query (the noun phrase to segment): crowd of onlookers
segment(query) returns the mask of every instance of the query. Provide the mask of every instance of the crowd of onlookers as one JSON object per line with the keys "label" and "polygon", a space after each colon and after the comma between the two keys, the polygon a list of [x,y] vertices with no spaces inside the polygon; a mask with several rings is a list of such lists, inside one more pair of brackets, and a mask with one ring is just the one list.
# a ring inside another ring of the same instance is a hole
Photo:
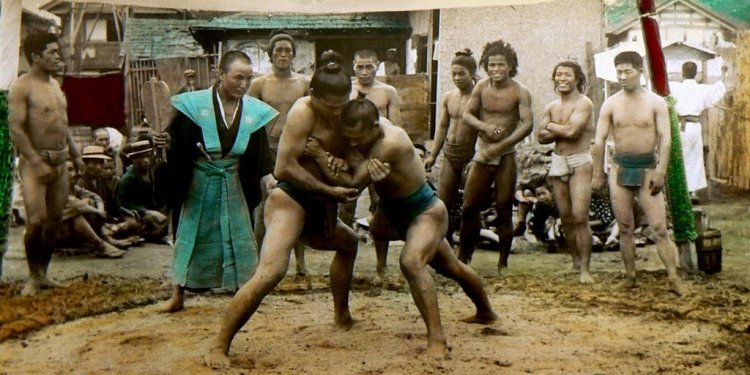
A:
{"label": "crowd of onlookers", "polygon": [[[75,253],[92,252],[98,256],[112,258],[122,257],[128,248],[145,242],[170,243],[167,206],[164,192],[156,188],[155,179],[160,162],[155,151],[148,127],[141,126],[134,129],[134,141],[123,145],[123,137],[117,130],[110,128],[100,128],[93,130],[92,144],[83,147],[81,154],[85,167],[82,172],[77,171],[72,161],[67,162],[70,189],[61,227],[57,235],[62,244],[62,251]],[[25,219],[21,206],[15,206],[13,213],[13,223],[21,226]],[[20,189],[16,189],[16,194],[20,194]]]}

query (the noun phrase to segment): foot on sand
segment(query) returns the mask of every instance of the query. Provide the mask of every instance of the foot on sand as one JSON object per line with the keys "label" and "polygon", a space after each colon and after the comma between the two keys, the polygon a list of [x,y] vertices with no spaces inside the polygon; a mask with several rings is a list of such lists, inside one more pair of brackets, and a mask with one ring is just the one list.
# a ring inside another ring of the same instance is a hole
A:
{"label": "foot on sand", "polygon": [[478,324],[490,324],[498,319],[498,315],[493,312],[486,313],[480,314],[478,313],[472,316],[461,319],[460,321],[465,323]]}
{"label": "foot on sand", "polygon": [[429,344],[424,353],[427,357],[444,359],[448,357],[452,349],[447,343],[443,342],[441,343],[433,343]]}
{"label": "foot on sand", "polygon": [[347,331],[351,329],[355,322],[348,313],[346,316],[341,317],[337,317],[335,320],[335,326],[338,330],[342,330]]}
{"label": "foot on sand", "polygon": [[204,362],[207,367],[214,369],[225,369],[230,368],[231,362],[227,355],[220,349],[214,349],[209,350],[209,353],[204,356]]}
{"label": "foot on sand", "polygon": [[590,273],[591,272],[585,271],[581,271],[579,278],[579,283],[584,284],[591,284],[595,283],[595,280]]}
{"label": "foot on sand", "polygon": [[181,298],[177,298],[173,297],[168,301],[162,303],[157,307],[157,311],[161,313],[173,313],[184,309],[184,300]]}
{"label": "foot on sand", "polygon": [[636,288],[638,287],[637,283],[636,278],[632,278],[628,277],[626,280],[617,285],[616,289],[624,291],[630,289]]}
{"label": "foot on sand", "polygon": [[684,285],[683,284],[679,279],[675,278],[670,280],[670,290],[677,295],[681,297],[686,295],[688,293],[687,292]]}

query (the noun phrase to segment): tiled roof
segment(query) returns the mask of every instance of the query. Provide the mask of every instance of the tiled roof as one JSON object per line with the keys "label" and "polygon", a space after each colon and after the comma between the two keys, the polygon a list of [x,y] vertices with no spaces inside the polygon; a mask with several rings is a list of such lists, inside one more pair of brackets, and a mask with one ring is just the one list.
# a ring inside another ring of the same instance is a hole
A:
{"label": "tiled roof", "polygon": [[364,15],[269,15],[240,13],[231,16],[218,18],[193,25],[192,30],[241,30],[264,29],[283,29],[287,30],[302,29],[404,29],[410,28],[409,20],[405,19],[370,14]]}
{"label": "tiled roof", "polygon": [[204,20],[145,19],[132,17],[127,20],[125,28],[125,36],[121,48],[120,55],[129,54],[131,59],[146,58],[191,57],[203,55],[204,51],[200,44],[194,39],[190,32],[190,26],[205,22]]}
{"label": "tiled roof", "polygon": [[[750,26],[750,5],[748,5],[748,0],[685,0],[685,3],[693,4],[709,12],[719,18],[742,27],[746,28]],[[633,0],[609,0],[605,6],[605,19],[608,30],[618,29],[624,25],[634,21],[638,19],[637,2]],[[658,8],[675,0],[656,0],[656,8]]]}

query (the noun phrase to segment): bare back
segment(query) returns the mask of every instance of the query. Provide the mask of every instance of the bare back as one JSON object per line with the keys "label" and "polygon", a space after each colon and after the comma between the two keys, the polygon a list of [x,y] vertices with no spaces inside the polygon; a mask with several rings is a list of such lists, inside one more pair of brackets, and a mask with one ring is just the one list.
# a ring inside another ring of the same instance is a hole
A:
{"label": "bare back", "polygon": [[445,101],[449,123],[448,131],[446,141],[450,143],[458,144],[475,143],[477,136],[477,131],[463,123],[463,114],[465,107],[469,100],[470,92],[463,96],[458,88],[450,91],[446,94]]}
{"label": "bare back", "polygon": [[594,126],[592,113],[593,109],[593,104],[589,98],[584,95],[579,95],[577,100],[565,102],[559,99],[551,103],[548,109],[548,114],[551,122],[557,124],[568,126],[579,126],[578,122],[583,122],[580,132],[576,132],[576,136],[571,138],[563,137],[558,137],[555,142],[555,152],[559,155],[570,155],[585,152],[589,152],[594,130]]}
{"label": "bare back", "polygon": [[67,142],[68,129],[67,108],[66,100],[58,82],[51,78],[45,81],[40,80],[29,74],[25,74],[12,84],[10,90],[9,99],[10,122],[12,127],[20,126],[20,130],[25,133],[32,147],[37,150],[60,150],[64,148]]}
{"label": "bare back", "polygon": [[[296,73],[292,72],[290,77],[279,77],[272,72],[258,78],[251,83],[248,94],[270,105],[279,112],[278,119],[273,126],[266,129],[272,143],[274,138],[277,139],[281,136],[282,131],[286,122],[288,112],[297,99],[309,94],[310,78]],[[270,144],[273,149],[278,148],[277,144]]]}
{"label": "bare back", "polygon": [[288,163],[297,163],[318,180],[325,181],[325,176],[316,162],[304,156],[305,145],[308,137],[316,138],[321,146],[333,155],[342,156],[349,145],[336,129],[335,124],[330,124],[317,115],[311,104],[311,96],[306,96],[297,100],[289,111],[288,116],[288,126],[281,136],[277,161],[274,174],[279,175],[280,169],[287,168]]}

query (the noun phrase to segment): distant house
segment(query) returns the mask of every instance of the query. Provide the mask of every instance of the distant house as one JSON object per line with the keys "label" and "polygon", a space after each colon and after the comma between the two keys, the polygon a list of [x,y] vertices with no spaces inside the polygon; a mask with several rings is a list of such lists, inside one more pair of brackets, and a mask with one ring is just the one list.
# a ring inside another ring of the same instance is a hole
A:
{"label": "distant house", "polygon": [[[718,77],[723,60],[715,63],[707,62],[718,55],[720,50],[733,47],[739,31],[750,27],[750,7],[746,0],[657,0],[655,12],[660,31],[660,36],[665,56],[668,61],[668,70],[673,79],[679,77],[679,69],[683,62],[690,60],[699,62],[699,71],[707,71],[706,77]],[[643,40],[641,28],[635,0],[617,0],[605,8],[607,46],[613,46],[623,42],[639,42]]]}

